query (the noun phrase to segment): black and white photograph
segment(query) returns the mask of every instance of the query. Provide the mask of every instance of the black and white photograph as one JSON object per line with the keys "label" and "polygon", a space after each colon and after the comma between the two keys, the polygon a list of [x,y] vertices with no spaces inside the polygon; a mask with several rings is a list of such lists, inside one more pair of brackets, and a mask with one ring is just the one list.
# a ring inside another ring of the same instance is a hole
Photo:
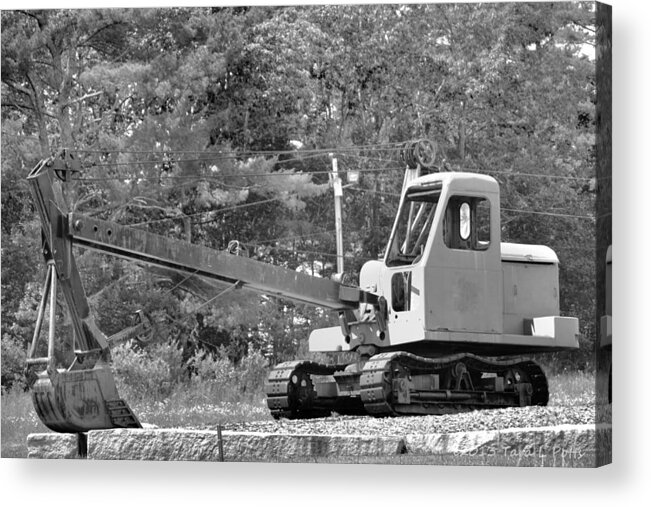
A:
{"label": "black and white photograph", "polygon": [[[1,461],[24,465],[22,474],[94,476],[93,469],[133,485],[139,472],[145,483],[179,476],[178,494],[215,472],[248,489],[238,476],[259,477],[269,496],[304,503],[341,502],[335,488],[355,483],[354,501],[371,494],[399,500],[426,489],[418,478],[451,473],[503,488],[515,477],[538,487],[561,476],[562,487],[613,472],[613,406],[630,404],[631,366],[612,358],[645,334],[618,328],[622,294],[617,275],[632,269],[626,241],[614,247],[613,179],[636,168],[613,164],[616,64],[613,57],[615,8],[608,2],[269,3],[3,6],[1,13],[2,374]],[[645,236],[641,222],[620,229],[627,235]],[[456,499],[461,479],[448,481]]]}

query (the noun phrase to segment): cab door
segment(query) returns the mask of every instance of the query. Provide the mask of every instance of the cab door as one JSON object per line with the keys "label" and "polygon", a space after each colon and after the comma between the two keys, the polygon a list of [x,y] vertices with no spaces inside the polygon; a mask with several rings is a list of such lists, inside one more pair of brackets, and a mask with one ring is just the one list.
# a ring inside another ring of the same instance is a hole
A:
{"label": "cab door", "polygon": [[474,333],[502,333],[502,274],[500,256],[499,206],[492,204],[490,196],[469,193],[450,195],[445,205],[444,215],[435,237],[425,271],[426,329]]}
{"label": "cab door", "polygon": [[388,326],[392,344],[422,340],[424,336],[423,272],[432,239],[431,235],[440,216],[438,203],[441,195],[441,183],[436,181],[409,189],[402,204],[394,229],[385,261],[387,268],[384,272],[382,285],[388,301]]}

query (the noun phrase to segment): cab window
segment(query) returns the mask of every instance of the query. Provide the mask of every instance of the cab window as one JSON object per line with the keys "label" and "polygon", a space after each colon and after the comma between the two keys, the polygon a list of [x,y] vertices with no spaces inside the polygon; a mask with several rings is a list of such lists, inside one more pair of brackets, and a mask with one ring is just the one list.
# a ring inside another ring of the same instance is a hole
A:
{"label": "cab window", "polygon": [[490,244],[490,203],[488,199],[478,197],[460,196],[452,196],[449,200],[445,211],[443,233],[443,238],[447,247],[453,249],[476,250],[486,250]]}
{"label": "cab window", "polygon": [[400,211],[396,230],[390,245],[386,262],[388,266],[409,265],[417,263],[422,257],[433,223],[440,195],[440,187],[435,188],[412,188],[408,193]]}

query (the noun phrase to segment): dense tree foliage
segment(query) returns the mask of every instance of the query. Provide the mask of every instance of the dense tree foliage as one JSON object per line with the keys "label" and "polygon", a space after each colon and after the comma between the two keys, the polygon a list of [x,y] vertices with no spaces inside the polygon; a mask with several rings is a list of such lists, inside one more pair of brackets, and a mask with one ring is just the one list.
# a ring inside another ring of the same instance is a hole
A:
{"label": "dense tree foliage", "polygon": [[[235,246],[261,260],[328,276],[335,261],[334,212],[328,177],[333,153],[342,171],[360,171],[361,179],[344,190],[344,232],[347,270],[354,276],[364,262],[381,255],[395,215],[403,168],[399,155],[400,143],[417,137],[436,140],[442,169],[472,171],[494,175],[502,184],[502,241],[547,244],[556,250],[561,261],[561,305],[563,313],[582,319],[582,353],[561,358],[565,366],[589,363],[594,343],[594,188],[590,183],[595,174],[595,66],[584,50],[594,45],[593,3],[528,4],[510,3],[145,9],[2,11],[2,356],[13,357],[30,341],[43,276],[39,229],[24,178],[37,161],[64,148],[76,152],[84,171],[65,195],[72,208],[103,218],[222,249]],[[77,253],[87,292],[102,328],[109,334],[125,326],[132,311],[143,307],[165,322],[171,339],[187,336],[193,328],[203,347],[225,346],[236,361],[250,343],[279,360],[290,358],[301,348],[310,328],[330,321],[323,311],[236,292],[208,303],[222,288],[170,273],[148,270],[105,256],[81,251]]]}

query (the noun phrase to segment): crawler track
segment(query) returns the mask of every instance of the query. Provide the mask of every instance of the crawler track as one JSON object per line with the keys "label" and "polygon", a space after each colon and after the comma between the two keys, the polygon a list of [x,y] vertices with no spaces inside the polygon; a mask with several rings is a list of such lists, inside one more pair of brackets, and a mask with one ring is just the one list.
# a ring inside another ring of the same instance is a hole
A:
{"label": "crawler track", "polygon": [[372,356],[359,370],[347,369],[345,365],[330,366],[308,361],[293,361],[280,364],[273,369],[266,384],[267,402],[272,415],[277,418],[303,419],[328,416],[333,411],[343,414],[369,414],[377,417],[411,415],[439,415],[479,409],[535,405],[543,406],[547,404],[549,396],[546,378],[542,370],[534,361],[519,359],[490,359],[468,354],[459,354],[442,358],[426,358],[405,352],[389,352]]}
{"label": "crawler track", "polygon": [[312,376],[329,376],[344,369],[346,366],[330,366],[308,361],[291,361],[277,365],[269,374],[265,387],[265,391],[267,395],[267,403],[273,418],[304,419],[327,416],[331,413],[330,403],[317,403],[317,397]]}
{"label": "crawler track", "polygon": [[[391,352],[375,355],[365,364],[360,380],[361,398],[367,413],[377,416],[422,415],[434,415],[489,408],[534,405],[546,405],[549,397],[546,378],[540,367],[533,361],[517,359],[511,360],[492,360],[469,354],[462,354],[436,359],[425,358],[403,352]],[[437,378],[439,384],[426,386],[427,382],[414,382],[415,376],[427,380]],[[487,374],[492,376],[484,379]],[[504,379],[499,381],[489,379]]]}

